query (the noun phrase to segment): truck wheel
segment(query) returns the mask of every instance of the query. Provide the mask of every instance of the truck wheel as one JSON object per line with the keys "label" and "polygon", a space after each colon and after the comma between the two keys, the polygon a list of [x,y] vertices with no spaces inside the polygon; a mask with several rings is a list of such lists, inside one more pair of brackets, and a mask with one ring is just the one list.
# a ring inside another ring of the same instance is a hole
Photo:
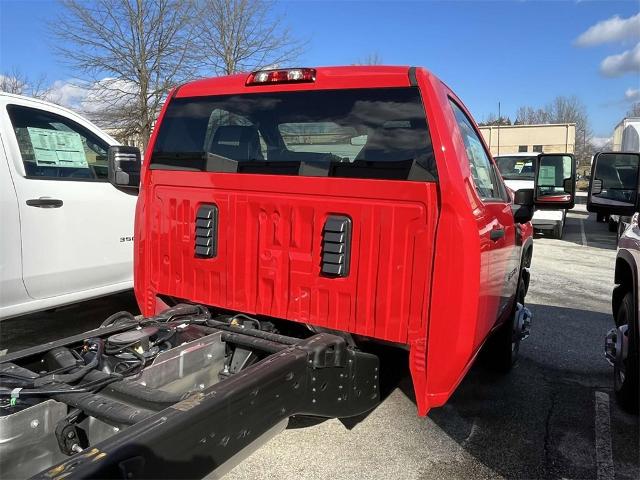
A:
{"label": "truck wheel", "polygon": [[609,218],[608,223],[608,228],[609,232],[617,232],[618,230],[618,223]]}
{"label": "truck wheel", "polygon": [[552,231],[552,237],[556,239],[561,239],[563,235],[563,224],[562,222],[556,225],[555,225]]}
{"label": "truck wheel", "polygon": [[598,213],[596,215],[596,221],[599,223],[603,223],[606,221],[607,217],[607,215],[606,214]]}
{"label": "truck wheel", "polygon": [[637,413],[639,409],[639,369],[638,332],[635,324],[634,304],[634,300],[632,292],[627,292],[624,297],[616,314],[616,325],[618,325],[618,332],[621,332],[621,327],[626,326],[626,335],[627,351],[626,358],[623,356],[618,360],[614,362],[614,390],[618,401],[622,407],[631,412]]}
{"label": "truck wheel", "polygon": [[[502,373],[508,373],[516,362],[518,357],[521,340],[520,335],[515,333],[515,328],[516,316],[514,311],[511,320],[506,322],[497,329],[485,345],[486,359],[488,366],[493,370]],[[517,302],[524,306],[526,286],[521,274],[518,287],[517,298]]]}

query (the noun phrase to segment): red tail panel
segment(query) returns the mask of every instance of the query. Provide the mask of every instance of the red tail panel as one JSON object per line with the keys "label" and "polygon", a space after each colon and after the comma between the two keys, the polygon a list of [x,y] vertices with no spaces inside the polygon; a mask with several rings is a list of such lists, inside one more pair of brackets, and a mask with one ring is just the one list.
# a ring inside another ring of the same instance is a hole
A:
{"label": "red tail panel", "polygon": [[[141,278],[150,279],[144,290],[245,313],[271,316],[402,343],[426,336],[426,317],[438,201],[436,184],[430,183],[303,177],[152,171],[151,191],[145,193],[145,207],[152,210],[145,216],[151,223],[144,244],[159,250],[153,252],[143,247],[140,253],[146,257]],[[346,278],[327,278],[320,273],[322,231],[327,215],[347,215],[352,221],[350,272]],[[204,259],[194,257],[195,216],[198,205],[217,204],[219,212],[218,246],[216,258]]]}

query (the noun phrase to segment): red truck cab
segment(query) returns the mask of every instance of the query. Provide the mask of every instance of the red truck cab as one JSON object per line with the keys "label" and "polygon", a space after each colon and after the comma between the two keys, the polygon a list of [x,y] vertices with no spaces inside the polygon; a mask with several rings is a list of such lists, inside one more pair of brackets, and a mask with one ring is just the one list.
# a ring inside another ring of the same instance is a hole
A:
{"label": "red truck cab", "polygon": [[143,314],[149,317],[177,303],[198,303],[218,311],[302,323],[316,329],[349,333],[355,344],[363,338],[391,343],[408,349],[419,415],[445,403],[470,367],[483,344],[491,337],[492,348],[507,369],[513,361],[520,339],[527,335],[530,314],[520,306],[526,293],[532,249],[530,221],[531,196],[523,194],[514,202],[470,113],[459,98],[435,76],[423,68],[368,66],[265,71],[196,81],[173,89],[165,104],[145,154],[136,219],[135,246],[135,292]]}

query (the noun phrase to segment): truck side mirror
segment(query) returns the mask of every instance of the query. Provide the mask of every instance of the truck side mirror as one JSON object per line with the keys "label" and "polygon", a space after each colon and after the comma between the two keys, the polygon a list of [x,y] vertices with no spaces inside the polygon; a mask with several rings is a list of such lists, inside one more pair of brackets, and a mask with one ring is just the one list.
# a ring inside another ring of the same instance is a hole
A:
{"label": "truck side mirror", "polygon": [[594,155],[591,178],[587,200],[587,211],[613,215],[631,215],[637,210],[638,202],[638,187],[640,164],[640,154],[633,152],[600,152]]}
{"label": "truck side mirror", "polygon": [[140,183],[141,161],[141,153],[138,147],[120,145],[109,147],[108,154],[108,179],[114,186],[122,188],[125,187],[134,188],[138,188]]}
{"label": "truck side mirror", "polygon": [[518,224],[523,224],[531,221],[534,213],[534,191],[531,189],[520,189],[514,193],[514,198],[512,207],[514,218],[514,222]]}
{"label": "truck side mirror", "polygon": [[563,154],[540,154],[536,160],[534,190],[534,203],[537,209],[551,209],[556,210],[573,208],[575,201],[576,165],[572,154],[561,153]]}

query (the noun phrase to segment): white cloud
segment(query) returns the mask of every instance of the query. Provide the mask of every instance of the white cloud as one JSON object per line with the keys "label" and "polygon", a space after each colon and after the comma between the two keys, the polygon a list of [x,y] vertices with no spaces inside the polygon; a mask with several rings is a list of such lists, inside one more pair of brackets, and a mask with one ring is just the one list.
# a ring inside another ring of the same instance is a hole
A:
{"label": "white cloud", "polygon": [[575,45],[583,47],[593,46],[613,42],[621,42],[630,40],[633,41],[640,38],[640,12],[634,16],[625,19],[618,16],[617,15],[609,19],[601,21],[592,26],[580,35],[575,41]]}
{"label": "white cloud", "polygon": [[133,83],[123,80],[118,80],[109,78],[105,78],[92,84],[88,90],[87,94],[82,103],[83,110],[92,113],[99,113],[100,111],[115,107],[124,107],[129,105],[137,99],[134,98],[137,88]]}
{"label": "white cloud", "polygon": [[87,88],[86,83],[75,80],[57,80],[52,85],[47,95],[47,100],[54,102],[66,107],[74,109],[79,109],[80,105],[87,95]]}
{"label": "white cloud", "polygon": [[601,63],[600,70],[603,75],[610,77],[615,77],[623,75],[627,73],[640,72],[640,42],[633,49],[627,50],[619,54],[608,56]]}
{"label": "white cloud", "polygon": [[628,88],[625,92],[625,99],[629,101],[633,101],[640,100],[640,88],[636,88],[636,89],[632,88]]}
{"label": "white cloud", "polygon": [[610,137],[592,137],[591,140],[592,145],[597,149],[604,147],[606,145],[611,142],[612,138]]}
{"label": "white cloud", "polygon": [[72,79],[55,81],[47,95],[47,99],[66,107],[84,113],[97,113],[115,105],[125,106],[131,102],[136,90],[135,85],[125,81],[108,78],[103,79],[93,83]]}

